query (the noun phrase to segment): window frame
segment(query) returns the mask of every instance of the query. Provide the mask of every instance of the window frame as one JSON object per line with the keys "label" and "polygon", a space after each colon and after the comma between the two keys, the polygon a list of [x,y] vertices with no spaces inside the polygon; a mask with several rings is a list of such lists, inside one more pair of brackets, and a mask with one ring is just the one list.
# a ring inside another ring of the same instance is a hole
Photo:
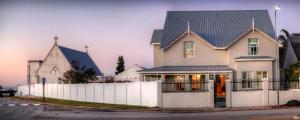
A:
{"label": "window frame", "polygon": [[[251,81],[253,80],[253,71],[242,71],[242,81],[241,79],[242,85],[242,89],[251,89],[252,87]],[[244,74],[247,73],[246,77],[245,78]],[[249,73],[251,74],[248,74]]]}
{"label": "window frame", "polygon": [[[196,55],[195,51],[195,47],[196,47],[195,43],[197,43],[193,40],[188,40],[190,41],[184,41],[183,46],[183,57],[188,59],[193,58],[195,58],[195,53]],[[187,49],[186,47],[186,43],[188,42],[192,42],[193,44],[193,49]],[[193,56],[189,57],[187,57],[186,51],[188,51],[191,50],[193,51]]]}
{"label": "window frame", "polygon": [[[266,70],[256,71],[256,77],[258,80],[268,79],[268,72]],[[258,73],[260,73],[261,78],[258,77],[259,76]],[[264,73],[265,73],[265,74]],[[265,75],[265,76],[264,76]]]}
{"label": "window frame", "polygon": [[[259,51],[259,39],[257,38],[248,38],[248,55],[251,56],[257,56]],[[250,46],[250,41],[252,40],[256,40],[257,42],[254,47],[253,45],[252,47],[252,43]],[[252,51],[252,48],[255,48],[256,47],[256,52]]]}

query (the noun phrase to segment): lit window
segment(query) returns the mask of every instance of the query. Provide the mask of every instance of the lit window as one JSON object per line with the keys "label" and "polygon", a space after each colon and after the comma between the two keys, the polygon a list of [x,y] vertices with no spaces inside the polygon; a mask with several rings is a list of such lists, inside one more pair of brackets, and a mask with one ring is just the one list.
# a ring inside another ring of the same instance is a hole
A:
{"label": "lit window", "polygon": [[267,72],[265,71],[257,71],[256,74],[257,79],[260,81],[266,78],[267,78]]}
{"label": "lit window", "polygon": [[205,80],[205,75],[203,74],[195,74],[193,75],[189,75],[189,80],[190,78],[192,85],[191,83],[192,87],[192,90],[195,91],[199,90],[203,90],[205,86],[205,82],[204,84]]}
{"label": "lit window", "polygon": [[193,41],[184,41],[184,58],[194,58],[195,56],[195,42]]}
{"label": "lit window", "polygon": [[256,38],[249,38],[248,41],[248,55],[258,55],[258,39]]}

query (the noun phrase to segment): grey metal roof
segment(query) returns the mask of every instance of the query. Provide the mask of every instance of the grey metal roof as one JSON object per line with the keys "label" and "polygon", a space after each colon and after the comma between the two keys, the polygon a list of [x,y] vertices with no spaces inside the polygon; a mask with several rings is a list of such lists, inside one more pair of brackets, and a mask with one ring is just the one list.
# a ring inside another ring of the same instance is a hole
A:
{"label": "grey metal roof", "polygon": [[232,71],[232,70],[229,66],[225,65],[203,65],[199,66],[201,65],[198,65],[194,66],[165,66],[153,68],[142,70],[138,72],[150,72],[167,71]]}
{"label": "grey metal roof", "polygon": [[234,58],[235,59],[275,59],[275,58],[268,56],[242,56]]}
{"label": "grey metal roof", "polygon": [[225,47],[228,45],[241,35],[252,27],[252,17],[255,21],[255,27],[259,29],[269,35],[269,36],[274,38],[275,34],[273,26],[269,15],[267,10],[227,10],[225,11],[168,11],[163,31],[163,36],[160,44],[162,48],[166,47],[173,41],[183,33],[187,31],[188,21],[190,25],[190,30],[195,33],[202,37],[215,47]]}
{"label": "grey metal roof", "polygon": [[151,42],[150,41],[151,45],[153,43],[160,43],[163,35],[163,30],[159,29],[161,30],[154,30],[152,35]]}
{"label": "grey metal roof", "polygon": [[96,74],[96,75],[103,76],[102,72],[99,69],[92,59],[87,53],[80,51],[79,51],[72,49],[61,46],[58,46],[59,48],[67,59],[70,64],[74,63],[75,62],[79,62],[80,67],[93,68],[95,70]]}

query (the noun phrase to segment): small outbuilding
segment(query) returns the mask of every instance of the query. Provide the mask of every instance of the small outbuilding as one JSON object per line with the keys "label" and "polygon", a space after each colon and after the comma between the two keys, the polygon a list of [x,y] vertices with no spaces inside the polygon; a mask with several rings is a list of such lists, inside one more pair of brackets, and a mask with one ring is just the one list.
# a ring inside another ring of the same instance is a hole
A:
{"label": "small outbuilding", "polygon": [[117,81],[129,81],[136,82],[141,80],[141,76],[138,72],[138,71],[147,69],[145,68],[140,66],[136,64],[135,64],[124,71],[115,76],[114,75],[114,80]]}

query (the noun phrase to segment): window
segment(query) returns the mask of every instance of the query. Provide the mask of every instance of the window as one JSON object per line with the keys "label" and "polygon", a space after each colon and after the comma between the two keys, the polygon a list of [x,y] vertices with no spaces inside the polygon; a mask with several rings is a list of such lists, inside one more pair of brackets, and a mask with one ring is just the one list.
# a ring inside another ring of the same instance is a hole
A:
{"label": "window", "polygon": [[256,74],[257,79],[260,81],[261,81],[266,78],[267,78],[267,72],[265,71],[257,71]]}
{"label": "window", "polygon": [[185,76],[183,75],[178,75],[175,77],[176,89],[180,91],[184,91],[185,90],[185,86],[184,81],[185,83]]}
{"label": "window", "polygon": [[194,58],[195,56],[195,42],[193,41],[184,41],[184,58]]}
{"label": "window", "polygon": [[144,80],[145,81],[156,81],[161,80],[161,75],[145,75]]}
{"label": "window", "polygon": [[201,74],[203,75],[199,74],[195,74],[193,75],[189,75],[189,79],[191,80],[191,88],[193,91],[196,90],[203,90],[205,86],[205,75]]}
{"label": "window", "polygon": [[185,76],[183,75],[166,75],[165,78],[166,83],[164,84],[167,86],[164,86],[165,91],[184,91],[185,89]]}
{"label": "window", "polygon": [[249,38],[248,41],[248,55],[258,55],[258,39],[256,38]]}
{"label": "window", "polygon": [[252,73],[253,72],[247,71],[243,72],[242,73],[242,88],[251,88]]}

